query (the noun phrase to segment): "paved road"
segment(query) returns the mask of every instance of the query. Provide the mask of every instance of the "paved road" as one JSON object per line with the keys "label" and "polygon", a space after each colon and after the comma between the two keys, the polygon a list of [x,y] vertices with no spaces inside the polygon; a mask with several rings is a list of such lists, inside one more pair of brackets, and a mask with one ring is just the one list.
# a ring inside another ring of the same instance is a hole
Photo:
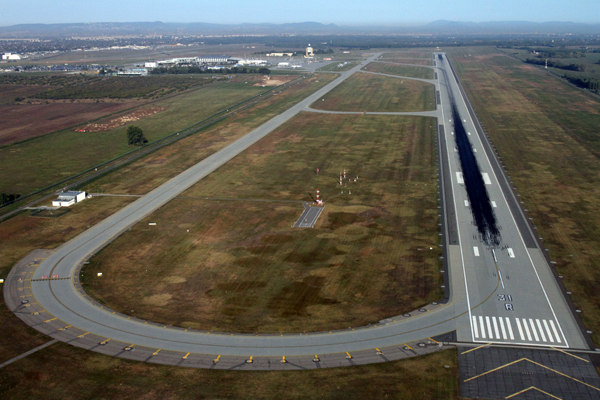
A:
{"label": "paved road", "polygon": [[[583,348],[587,346],[539,248],[528,246],[526,240],[528,225],[519,226],[518,208],[511,208],[510,193],[505,192],[492,167],[493,153],[488,152],[471,118],[456,81],[446,62],[438,62],[439,71],[436,89],[441,92],[440,105],[435,113],[441,122],[438,136],[440,145],[446,263],[449,267],[451,288],[448,303],[433,304],[410,315],[392,317],[374,326],[339,331],[310,334],[268,335],[217,334],[163,326],[120,315],[93,302],[82,290],[78,282],[79,269],[84,261],[128,228],[262,138],[328,92],[377,56],[375,55],[290,109],[224,149],[206,159],[70,241],[56,250],[45,255],[39,264],[30,264],[32,269],[19,272],[32,278],[23,278],[15,267],[5,287],[6,302],[24,321],[49,335],[76,345],[88,337],[110,339],[112,343],[124,343],[171,352],[239,356],[297,356],[364,351],[391,346],[396,346],[456,330],[460,342],[490,342]],[[503,244],[512,250],[496,251],[496,262],[491,252],[473,236],[474,229],[469,209],[465,204],[466,194],[460,182],[460,169],[452,135],[452,123],[448,119],[450,93],[454,94],[468,130],[473,133],[472,140],[482,170],[487,176],[489,193],[496,206],[496,213],[502,226]],[[20,296],[32,296],[31,308],[25,309],[19,302]],[[100,351],[105,347],[89,344],[85,347]],[[68,330],[57,330],[58,326],[69,326]],[[74,330],[78,336],[68,336]]]}

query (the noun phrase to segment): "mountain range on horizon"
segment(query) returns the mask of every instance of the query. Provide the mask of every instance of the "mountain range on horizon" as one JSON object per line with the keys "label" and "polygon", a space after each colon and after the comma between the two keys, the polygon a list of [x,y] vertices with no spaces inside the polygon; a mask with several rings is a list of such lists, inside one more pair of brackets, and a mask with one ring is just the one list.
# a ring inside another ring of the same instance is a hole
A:
{"label": "mountain range on horizon", "polygon": [[0,27],[0,37],[9,38],[79,37],[129,35],[292,35],[347,34],[520,34],[600,34],[600,23],[579,23],[564,21],[537,22],[518,21],[463,22],[459,21],[438,20],[423,25],[413,26],[346,26],[313,22],[285,23],[281,24],[263,23],[219,24],[200,22],[188,23],[156,22],[108,22],[86,23],[36,24],[23,24]]}

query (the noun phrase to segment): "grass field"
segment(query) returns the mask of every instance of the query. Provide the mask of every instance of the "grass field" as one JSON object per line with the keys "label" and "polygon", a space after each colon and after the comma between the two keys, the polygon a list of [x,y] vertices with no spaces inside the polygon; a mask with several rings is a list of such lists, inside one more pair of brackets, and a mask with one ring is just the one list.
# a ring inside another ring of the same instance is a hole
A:
{"label": "grass field", "polygon": [[[600,137],[597,133],[600,125],[600,102],[531,65],[524,64],[496,50],[488,48],[466,48],[449,51],[450,57],[480,118],[502,158],[528,212],[545,243],[568,290],[573,293],[572,298],[577,307],[583,310],[582,317],[588,328],[600,333],[600,294],[597,289],[600,283]],[[597,332],[593,337],[596,343],[600,344],[600,337]]]}
{"label": "grass field", "polygon": [[244,398],[267,399],[283,398],[288,399],[317,399],[380,398],[426,400],[433,399],[458,399],[458,370],[456,350],[448,350],[421,357],[401,361],[353,367],[292,372],[205,370],[164,366],[118,359],[58,343],[0,370],[0,397],[14,399],[208,399],[235,399]]}
{"label": "grass field", "polygon": [[[0,157],[3,161],[0,171],[0,192],[15,193],[27,194],[98,164],[123,154],[135,148],[127,145],[125,132],[128,126],[124,126],[104,132],[83,133],[66,130],[7,147],[0,148]],[[149,141],[154,141],[184,128],[243,100],[264,92],[266,88],[252,86],[243,82],[236,83],[222,83],[153,104],[167,108],[167,110],[134,122],[141,127]]]}
{"label": "grass field", "polygon": [[409,50],[403,50],[405,51],[400,51],[382,54],[381,58],[384,59],[432,59],[432,53],[430,52],[413,51]]}
{"label": "grass field", "polygon": [[364,73],[356,73],[323,97],[323,101],[313,102],[312,108],[331,111],[360,111],[383,112],[424,111],[434,109],[434,86],[423,82],[375,75]]}
{"label": "grass field", "polygon": [[[193,135],[173,144],[129,165],[111,173],[94,183],[96,187],[122,190],[126,193],[143,189],[145,193],[171,177],[182,171],[241,135],[275,115],[336,77],[331,74],[309,79],[251,108],[233,116],[200,134]],[[95,197],[71,208],[69,213],[59,218],[46,218],[30,217],[27,211],[0,224],[0,278],[5,278],[14,264],[33,250],[39,248],[55,248],[134,200],[134,198],[116,197]],[[11,312],[2,306],[0,320],[0,362],[16,356],[42,343],[48,339],[25,325]],[[0,298],[1,305],[4,298]]]}
{"label": "grass field", "polygon": [[[323,71],[336,72],[340,72],[349,70],[358,65],[358,62],[349,62],[343,66],[344,62],[337,61],[333,61],[332,63],[318,69],[317,71],[321,72]],[[339,65],[342,64],[341,68]]]}
{"label": "grass field", "polygon": [[87,184],[83,189],[89,192],[127,194],[144,194],[190,167],[227,144],[247,133],[289,108],[305,97],[338,77],[333,74],[318,74],[313,77],[306,79],[282,92],[264,100],[252,108],[237,113],[226,120],[216,124],[198,134],[183,139],[140,160]]}
{"label": "grass field", "polygon": [[[90,261],[84,272],[86,290],[100,301],[117,310],[142,318],[185,327],[238,332],[296,332],[346,328],[374,323],[384,318],[406,312],[440,298],[439,245],[436,193],[435,130],[432,119],[415,117],[331,116],[307,113],[298,116],[192,188],[118,238]],[[303,211],[301,203],[285,203],[281,200],[309,200],[318,186],[327,205],[316,229],[295,229],[290,227]],[[344,167],[352,178],[359,174],[358,182],[347,182],[344,195],[340,193],[337,175]],[[264,202],[238,201],[206,201],[201,197],[272,200]],[[156,222],[160,228],[148,227],[148,222]],[[312,171],[320,167],[319,177]],[[99,280],[95,272],[104,272]],[[139,277],[131,281],[126,276]]]}
{"label": "grass field", "polygon": [[400,58],[383,58],[381,61],[396,63],[403,64],[410,64],[426,66],[432,66],[433,62],[431,58],[422,59],[420,58],[402,58],[398,57]]}
{"label": "grass field", "polygon": [[[455,350],[403,361],[376,365],[305,372],[276,372],[252,373],[229,371],[207,371],[158,366],[147,363],[129,362],[58,343],[0,370],[0,396],[15,399],[58,398],[62,399],[97,398],[117,399],[182,398],[237,398],[244,397],[267,398],[281,397],[292,398],[320,398],[377,397],[425,399],[458,399],[458,369]],[[212,151],[213,141],[229,140],[240,135],[282,111],[335,76],[326,75],[318,77],[319,83],[302,84],[236,115],[197,135],[179,141],[109,175],[92,184],[108,190],[114,189],[129,193],[136,189],[146,191],[194,163]],[[1,259],[0,277],[4,277],[13,263],[35,248],[55,247],[125,204],[123,198],[112,199],[96,197],[73,208],[72,212],[58,219],[46,219],[29,217],[23,214],[1,223],[0,253],[10,255]],[[0,313],[0,363],[49,340],[24,324],[5,308],[0,297],[0,306],[4,311]],[[223,136],[214,139],[219,132]]]}
{"label": "grass field", "polygon": [[394,75],[404,76],[417,78],[428,79],[433,79],[434,75],[433,70],[429,68],[416,67],[401,65],[397,65],[386,62],[372,62],[365,66],[363,70],[372,72],[376,72]]}
{"label": "grass field", "polygon": [[[600,80],[600,53],[594,53],[590,51],[584,51],[577,47],[565,48],[552,48],[540,46],[542,47],[500,49],[503,53],[512,55],[523,61],[531,59],[544,63],[547,59],[549,64],[547,71],[550,71],[559,76],[568,76],[573,78],[590,79],[595,80],[596,82]],[[582,70],[577,71],[560,68],[552,67],[553,62],[565,65],[574,64],[582,66]],[[545,65],[536,66],[541,69],[545,69]],[[569,52],[572,52],[573,58],[569,58]],[[532,54],[534,49],[537,54]]]}

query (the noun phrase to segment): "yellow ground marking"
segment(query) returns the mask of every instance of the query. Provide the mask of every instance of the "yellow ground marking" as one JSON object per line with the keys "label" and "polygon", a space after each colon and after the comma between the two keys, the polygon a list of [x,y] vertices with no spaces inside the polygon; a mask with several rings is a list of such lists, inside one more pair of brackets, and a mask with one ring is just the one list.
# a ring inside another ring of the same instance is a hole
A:
{"label": "yellow ground marking", "polygon": [[221,355],[218,355],[216,359],[215,359],[212,361],[216,364],[218,362],[219,362]]}
{"label": "yellow ground marking", "polygon": [[90,333],[89,332],[85,332],[85,333],[78,336],[77,337],[77,338],[81,338],[86,335]]}
{"label": "yellow ground marking", "polygon": [[182,357],[182,359],[186,360],[188,357],[190,353],[189,351],[185,356]]}
{"label": "yellow ground marking", "polygon": [[104,345],[108,343],[111,339],[109,338],[108,338],[103,341],[99,343],[102,345]]}
{"label": "yellow ground marking", "polygon": [[45,323],[47,323],[57,319],[56,317],[54,318],[43,321]]}
{"label": "yellow ground marking", "polygon": [[159,349],[153,353],[152,356],[156,356],[161,350],[162,349]]}
{"label": "yellow ground marking", "polygon": [[589,363],[589,361],[584,359],[584,358],[579,357],[567,352],[557,348],[553,347],[550,347],[555,350],[556,350],[573,357],[583,361],[587,363]]}
{"label": "yellow ground marking", "polygon": [[350,352],[346,352],[347,357],[345,358],[350,359],[352,359],[352,356],[348,353]]}
{"label": "yellow ground marking", "polygon": [[407,344],[405,343],[403,343],[403,345],[411,350],[413,350],[413,348]]}
{"label": "yellow ground marking", "polygon": [[555,399],[562,400],[562,399],[542,390],[537,388],[537,387],[532,386],[528,388],[515,393],[505,398],[508,399],[509,399],[513,397],[526,392],[533,389],[538,391],[551,397]]}
{"label": "yellow ground marking", "polygon": [[600,391],[600,389],[585,382],[579,380],[563,373],[526,358],[522,358],[512,362],[483,373],[468,379],[463,382],[467,382],[474,379],[475,379],[488,374],[495,371],[499,370],[522,361],[527,361],[560,375],[575,381],[589,387],[594,389]]}
{"label": "yellow ground marking", "polygon": [[29,295],[22,295],[18,297],[28,297],[33,296],[31,294]]}
{"label": "yellow ground marking", "polygon": [[491,344],[492,343],[487,343],[487,344],[480,346],[471,349],[461,353],[461,355],[474,351],[475,351],[484,347],[490,346]]}
{"label": "yellow ground marking", "polygon": [[438,344],[440,343],[440,342],[430,337],[428,339]]}
{"label": "yellow ground marking", "polygon": [[62,328],[59,328],[59,331],[62,331],[67,329],[71,327],[73,325],[69,325]]}

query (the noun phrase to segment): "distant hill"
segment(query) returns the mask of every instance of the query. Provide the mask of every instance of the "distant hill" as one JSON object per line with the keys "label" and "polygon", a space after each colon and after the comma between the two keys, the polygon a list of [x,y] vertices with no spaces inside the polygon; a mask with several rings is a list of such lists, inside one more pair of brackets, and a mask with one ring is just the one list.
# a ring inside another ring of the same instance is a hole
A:
{"label": "distant hill", "polygon": [[542,23],[523,21],[495,21],[475,23],[471,22],[461,22],[442,20],[438,20],[420,27],[424,31],[428,31],[432,33],[494,33],[542,33],[567,34],[565,33],[584,34],[600,34],[600,23],[592,24],[568,22],[542,22]]}
{"label": "distant hill", "polygon": [[600,34],[600,24],[591,24],[567,22],[547,22],[541,23],[522,21],[496,21],[479,23],[439,20],[420,26],[405,27],[399,26],[342,26],[312,22],[288,23],[284,24],[256,23],[233,24],[189,23],[140,22],[122,23],[111,22],[99,23],[35,24],[24,24],[5,27],[0,27],[0,38],[35,38],[80,37],[150,35],[182,36],[187,35],[305,35],[358,34],[364,33],[375,34],[492,34],[545,33],[564,34],[568,33],[579,34]]}

